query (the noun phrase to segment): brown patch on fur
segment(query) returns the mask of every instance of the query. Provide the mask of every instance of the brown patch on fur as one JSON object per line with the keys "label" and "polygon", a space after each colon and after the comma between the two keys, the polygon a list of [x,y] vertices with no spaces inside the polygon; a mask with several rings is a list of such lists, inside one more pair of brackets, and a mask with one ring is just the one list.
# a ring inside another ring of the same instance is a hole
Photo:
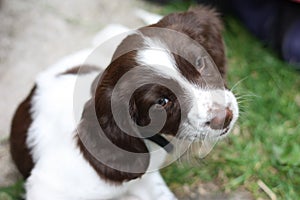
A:
{"label": "brown patch on fur", "polygon": [[[82,119],[80,124],[77,129],[79,136],[76,137],[78,146],[84,157],[90,164],[102,179],[114,184],[120,184],[125,181],[127,181],[141,177],[147,169],[149,162],[149,157],[148,150],[144,142],[138,138],[124,133],[115,123],[110,111],[103,111],[108,113],[101,115],[100,121],[94,116],[94,104],[92,100],[86,103]],[[99,146],[99,151],[96,158],[94,154],[89,151],[81,140],[86,138]],[[142,153],[142,154],[131,157],[126,156],[126,152],[138,153]],[[103,110],[111,108],[105,104]],[[126,170],[133,170],[133,172],[129,172]],[[138,169],[135,174],[134,169]],[[99,126],[100,122],[101,129]]]}
{"label": "brown patch on fur", "polygon": [[31,101],[36,89],[36,86],[34,86],[31,91],[27,98],[20,104],[16,111],[12,121],[10,138],[10,142],[11,154],[14,161],[19,171],[20,171],[24,178],[26,178],[29,176],[34,165],[30,151],[30,150],[27,146],[26,141],[28,130],[32,122],[32,118],[30,110],[31,110]]}
{"label": "brown patch on fur", "polygon": [[[101,177],[105,180],[114,184],[120,184],[125,181],[127,181],[141,177],[147,169],[149,162],[149,154],[147,157],[148,150],[144,142],[140,138],[129,135],[125,133],[117,126],[111,111],[111,95],[113,87],[121,77],[124,74],[136,65],[134,59],[129,59],[135,57],[135,52],[130,52],[124,56],[120,56],[120,59],[114,60],[99,79],[99,85],[96,85],[95,98],[86,103],[84,109],[81,122],[77,128],[78,134],[81,137],[77,137],[77,143],[84,157],[90,164],[98,174]],[[96,159],[83,143],[81,138],[91,141],[95,141],[97,138],[97,144],[101,150],[98,156],[102,159]],[[114,149],[113,146],[123,149],[125,152],[142,153],[146,154],[146,156],[137,156],[130,159],[122,151]],[[139,173],[130,172],[126,172],[126,170],[135,168],[138,169]],[[129,122],[126,118],[124,123]],[[120,168],[125,170],[119,170]]]}
{"label": "brown patch on fur", "polygon": [[60,75],[58,76],[63,75],[78,75],[76,74],[80,75],[87,74],[92,72],[96,72],[100,70],[98,67],[91,65],[83,64],[85,65],[80,65],[69,69],[64,72],[63,72],[57,75]]}

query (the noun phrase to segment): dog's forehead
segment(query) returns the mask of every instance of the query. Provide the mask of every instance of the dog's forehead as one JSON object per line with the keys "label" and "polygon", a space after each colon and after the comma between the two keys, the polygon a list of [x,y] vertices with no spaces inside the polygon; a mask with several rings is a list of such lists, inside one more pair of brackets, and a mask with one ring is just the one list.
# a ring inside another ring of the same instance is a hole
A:
{"label": "dog's forehead", "polygon": [[222,78],[220,74],[213,61],[208,54],[203,48],[200,48],[189,40],[186,40],[187,44],[170,43],[170,41],[165,42],[164,38],[155,37],[151,38],[143,35],[143,46],[137,52],[136,62],[142,65],[147,66],[157,73],[161,76],[166,78],[170,78],[179,82],[183,87],[188,88],[192,87],[197,88],[201,87],[204,88],[210,88],[219,89],[224,88],[224,83]]}

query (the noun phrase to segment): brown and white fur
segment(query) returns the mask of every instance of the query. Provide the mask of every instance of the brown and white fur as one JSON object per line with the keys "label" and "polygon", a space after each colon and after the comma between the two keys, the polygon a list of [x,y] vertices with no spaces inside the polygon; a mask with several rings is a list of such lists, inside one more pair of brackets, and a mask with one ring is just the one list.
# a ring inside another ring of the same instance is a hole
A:
{"label": "brown and white fur", "polygon": [[[25,187],[27,200],[86,200],[111,199],[170,200],[176,198],[168,188],[160,175],[159,171],[149,171],[150,166],[158,169],[167,153],[162,153],[158,159],[152,156],[151,148],[158,146],[147,139],[140,138],[141,133],[134,128],[130,134],[125,133],[117,124],[112,113],[112,102],[117,103],[120,109],[127,102],[122,102],[122,97],[128,93],[127,88],[132,86],[136,82],[142,82],[149,79],[160,80],[175,87],[172,90],[157,83],[146,84],[136,90],[130,98],[129,107],[131,120],[141,127],[146,126],[150,123],[149,110],[153,108],[154,112],[164,110],[167,117],[165,124],[159,132],[179,138],[194,141],[202,140],[204,136],[217,139],[225,137],[232,128],[238,117],[238,107],[236,99],[231,91],[221,86],[218,82],[225,83],[226,62],[223,42],[221,34],[222,26],[217,14],[211,9],[201,7],[182,13],[176,13],[168,15],[155,24],[137,30],[124,39],[118,47],[106,69],[101,71],[101,61],[95,65],[87,66],[82,70],[75,68],[83,63],[92,50],[84,50],[67,57],[39,75],[34,87],[29,95],[20,105],[16,112],[12,123],[10,140],[12,156],[18,168],[26,179]],[[160,34],[155,31],[147,31],[147,28],[161,28],[173,30],[185,35],[204,47],[217,67],[221,75],[208,83],[203,79],[203,66],[194,67],[197,63],[197,52],[192,48],[194,44],[186,44],[185,40],[179,41],[170,35]],[[81,101],[75,107],[82,114],[78,123],[74,117],[74,111],[73,104],[75,83],[83,79],[87,87],[81,91]],[[103,162],[98,161],[85,145],[82,139],[93,140],[96,134],[100,138],[97,149]],[[109,148],[109,142],[129,152],[140,153],[145,153],[146,156],[138,156],[128,159],[120,152]],[[115,97],[112,93],[122,76],[133,69],[134,73],[130,80],[125,81]],[[189,50],[189,62],[173,52],[174,48],[177,52],[185,54]],[[125,169],[138,168],[137,172],[122,170],[118,168]],[[124,51],[129,46],[136,50],[128,52]],[[159,51],[152,51],[158,47]]]}

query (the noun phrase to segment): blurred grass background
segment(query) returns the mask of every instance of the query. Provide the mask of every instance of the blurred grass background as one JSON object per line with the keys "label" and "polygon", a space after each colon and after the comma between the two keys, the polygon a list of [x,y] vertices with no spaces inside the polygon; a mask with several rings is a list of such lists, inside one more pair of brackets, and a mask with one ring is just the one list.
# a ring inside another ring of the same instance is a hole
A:
{"label": "blurred grass background", "polygon": [[[171,188],[180,187],[184,182],[191,185],[200,180],[204,182],[214,181],[225,191],[229,192],[241,187],[250,191],[256,199],[261,198],[267,198],[266,194],[260,188],[258,181],[263,181],[276,195],[278,199],[299,199],[300,195],[300,126],[299,122],[300,110],[300,74],[292,69],[288,64],[280,60],[272,51],[268,49],[245,30],[243,26],[234,18],[228,17],[224,20],[226,25],[224,35],[227,48],[229,86],[239,97],[241,116],[237,125],[230,136],[224,141],[219,142],[209,156],[198,165],[191,165],[174,164],[163,170],[164,177]],[[12,186],[0,189],[0,200],[18,200],[23,190],[21,181]],[[190,2],[183,2],[179,1],[163,8],[163,14],[176,11],[185,10],[190,6]]]}

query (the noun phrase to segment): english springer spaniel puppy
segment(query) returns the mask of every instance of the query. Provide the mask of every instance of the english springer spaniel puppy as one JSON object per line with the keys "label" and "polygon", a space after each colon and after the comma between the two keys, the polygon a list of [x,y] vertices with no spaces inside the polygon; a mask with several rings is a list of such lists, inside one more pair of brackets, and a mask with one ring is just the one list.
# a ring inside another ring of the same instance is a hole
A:
{"label": "english springer spaniel puppy", "polygon": [[[131,32],[124,36],[112,55],[91,50],[84,50],[67,57],[39,75],[28,97],[19,105],[12,122],[10,143],[12,156],[19,170],[26,180],[25,187],[27,200],[83,200],[116,199],[163,200],[177,199],[164,182],[158,170],[163,165],[167,153],[177,151],[179,143],[173,143],[169,140],[196,142],[216,141],[225,137],[231,130],[238,117],[238,107],[236,99],[231,91],[227,89],[225,81],[226,63],[223,40],[221,34],[222,26],[217,14],[214,10],[203,7],[197,7],[186,12],[170,14],[156,23]],[[101,60],[110,56],[111,60],[106,68],[102,69]],[[89,62],[90,58],[96,58],[97,62]]]}

